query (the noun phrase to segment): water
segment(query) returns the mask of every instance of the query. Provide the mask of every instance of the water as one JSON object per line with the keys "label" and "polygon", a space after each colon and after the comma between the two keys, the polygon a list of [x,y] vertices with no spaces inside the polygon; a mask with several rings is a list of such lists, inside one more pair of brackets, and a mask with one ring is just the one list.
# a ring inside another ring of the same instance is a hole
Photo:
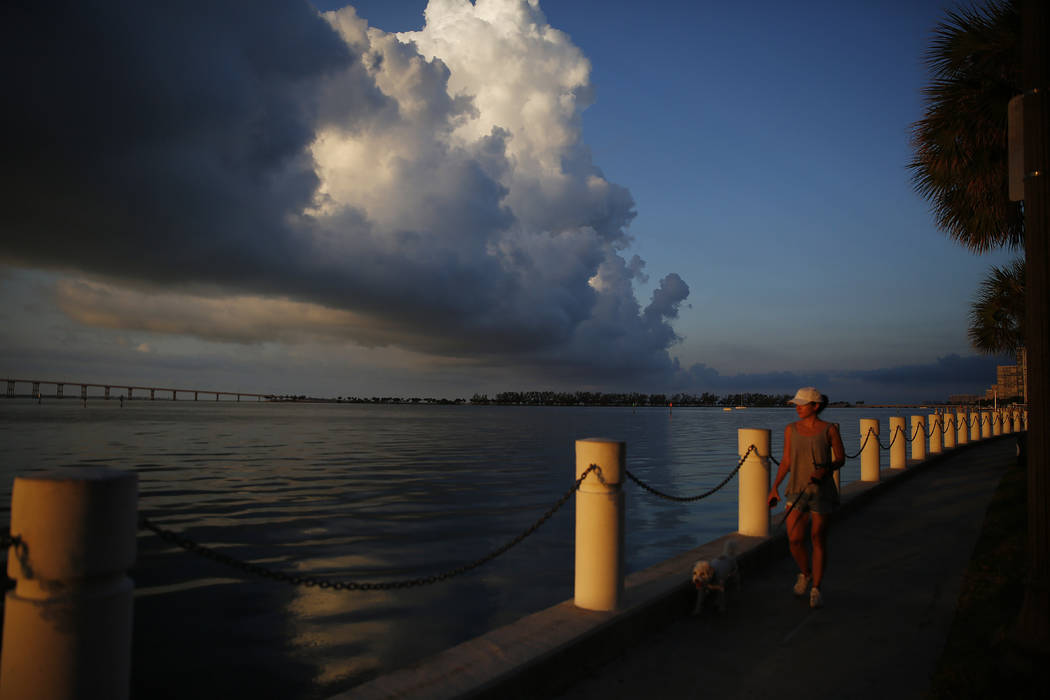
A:
{"label": "water", "polygon": [[[430,576],[472,561],[513,539],[548,510],[573,484],[575,439],[605,436],[627,442],[628,469],[655,488],[677,495],[695,495],[716,485],[737,465],[737,428],[771,428],[774,455],[781,455],[783,427],[795,417],[792,409],[675,408],[506,407],[131,401],[36,401],[0,400],[0,519],[7,524],[13,475],[60,466],[106,466],[139,472],[140,510],[158,524],[235,557],[289,573],[333,580],[384,581]],[[170,546],[149,532],[140,533],[138,561],[131,574],[136,586],[132,685],[135,698],[224,698],[234,696],[323,698],[572,596],[572,500],[519,546],[472,572],[431,586],[395,591],[339,592],[300,587],[249,576]],[[736,480],[708,499],[683,505],[656,498],[626,483],[627,571],[637,571],[736,529]],[[880,418],[884,444],[892,409],[828,409],[822,417],[840,423],[848,454],[859,450],[859,418]],[[843,484],[859,478],[859,460],[850,460],[842,473]]]}

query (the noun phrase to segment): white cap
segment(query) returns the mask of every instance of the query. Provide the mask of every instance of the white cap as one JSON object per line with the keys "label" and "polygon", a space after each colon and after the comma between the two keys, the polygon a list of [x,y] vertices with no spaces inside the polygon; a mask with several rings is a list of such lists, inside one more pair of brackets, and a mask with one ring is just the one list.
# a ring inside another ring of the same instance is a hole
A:
{"label": "white cap", "polygon": [[794,404],[801,405],[812,403],[821,403],[823,396],[815,387],[805,387],[798,390],[794,398],[790,399],[789,402]]}

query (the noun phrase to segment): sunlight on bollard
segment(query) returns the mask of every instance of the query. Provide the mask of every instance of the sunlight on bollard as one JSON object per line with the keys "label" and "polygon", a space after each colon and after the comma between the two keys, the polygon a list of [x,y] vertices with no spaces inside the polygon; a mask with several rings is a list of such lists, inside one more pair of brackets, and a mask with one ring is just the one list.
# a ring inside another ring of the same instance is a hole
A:
{"label": "sunlight on bollard", "polygon": [[742,459],[751,446],[755,446],[743,463],[739,472],[738,530],[741,535],[756,536],[768,536],[770,528],[770,509],[768,502],[771,483],[769,460],[771,431],[767,429],[738,429],[738,456]]}
{"label": "sunlight on bollard", "polygon": [[937,414],[928,414],[928,432],[930,432],[929,441],[929,455],[938,454],[942,452],[943,438],[943,426],[941,416]]}
{"label": "sunlight on bollard", "polygon": [[980,411],[972,411],[969,416],[970,430],[970,442],[978,442],[981,438],[981,415]]}
{"label": "sunlight on bollard", "polygon": [[955,418],[953,413],[944,413],[941,417],[943,422],[944,450],[954,449],[956,445],[956,439]]}
{"label": "sunlight on bollard", "polygon": [[981,413],[981,438],[986,439],[992,437],[992,413],[989,411],[985,411]]}
{"label": "sunlight on bollard", "polygon": [[957,441],[960,446],[968,444],[968,417],[967,413],[963,411],[959,411],[956,415],[957,437]]}
{"label": "sunlight on bollard", "polygon": [[907,448],[908,438],[910,434],[908,431],[905,418],[900,416],[889,417],[890,438],[891,442],[890,453],[890,469],[904,469],[907,465]]}
{"label": "sunlight on bollard", "polygon": [[926,419],[922,416],[911,416],[911,433],[908,437],[912,437],[911,450],[911,458],[915,461],[919,461],[925,459],[926,455]]}
{"label": "sunlight on bollard", "polygon": [[576,535],[574,603],[579,608],[597,611],[612,611],[619,607],[623,591],[624,567],[623,549],[624,539],[624,498],[622,483],[625,467],[625,442],[594,438],[576,440],[576,476],[577,480],[592,464],[600,466],[600,476],[592,471],[583,481],[576,495]]}
{"label": "sunlight on bollard", "polygon": [[860,438],[863,449],[860,456],[861,460],[861,481],[868,482],[878,482],[880,477],[879,419],[860,419]]}
{"label": "sunlight on bollard", "polygon": [[995,410],[992,414],[992,435],[997,436],[1001,435],[1003,431],[1003,412],[1000,410]]}
{"label": "sunlight on bollard", "polygon": [[135,473],[98,468],[79,468],[15,477],[11,505],[11,533],[23,542],[9,549],[7,575],[16,581],[16,588],[6,594],[0,667],[0,700],[32,698],[43,700],[72,700],[76,698],[120,699],[129,697],[133,601],[133,585],[126,573],[135,560],[137,524],[137,477]]}

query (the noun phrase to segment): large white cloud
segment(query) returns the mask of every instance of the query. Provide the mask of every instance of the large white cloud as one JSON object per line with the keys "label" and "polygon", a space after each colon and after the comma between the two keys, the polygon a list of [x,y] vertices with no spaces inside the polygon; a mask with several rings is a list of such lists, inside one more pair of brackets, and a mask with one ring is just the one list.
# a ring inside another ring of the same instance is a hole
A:
{"label": "large white cloud", "polygon": [[[536,0],[430,0],[423,30],[395,35],[370,27],[351,7],[321,16],[292,1],[264,13],[248,1],[230,0],[209,13],[189,2],[147,14],[136,2],[76,3],[27,10],[21,26],[3,32],[13,58],[44,42],[53,53],[17,80],[15,118],[28,137],[5,176],[8,212],[0,256],[16,265],[68,268],[106,281],[62,288],[70,315],[83,322],[122,328],[141,326],[224,341],[287,340],[298,335],[264,319],[302,315],[305,335],[372,345],[393,344],[410,350],[573,377],[665,376],[675,368],[667,350],[678,340],[670,324],[689,289],[677,275],[666,275],[644,310],[633,293],[645,263],[627,254],[634,203],[626,188],[607,181],[595,166],[581,132],[581,111],[592,101],[588,61],[567,35],[549,26]],[[221,305],[252,312],[223,329]],[[180,313],[171,294],[193,292]],[[66,12],[77,21],[53,26],[47,20]]]}

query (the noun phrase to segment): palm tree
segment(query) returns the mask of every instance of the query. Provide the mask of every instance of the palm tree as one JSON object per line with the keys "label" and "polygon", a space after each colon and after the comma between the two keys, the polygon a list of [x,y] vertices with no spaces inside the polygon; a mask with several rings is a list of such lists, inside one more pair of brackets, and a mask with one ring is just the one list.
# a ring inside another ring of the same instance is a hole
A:
{"label": "palm tree", "polygon": [[1050,546],[1048,539],[1050,519],[1050,441],[1047,434],[1050,429],[1050,265],[1046,239],[1050,236],[1050,183],[1044,173],[1025,183],[1025,205],[1009,203],[1006,167],[1006,105],[1013,96],[1024,92],[1025,162],[1044,167],[1050,156],[1050,106],[1046,88],[1050,74],[1050,8],[1045,0],[991,0],[986,8],[948,12],[947,20],[938,27],[927,59],[935,77],[927,91],[927,108],[924,118],[915,125],[913,140],[916,155],[910,165],[916,190],[930,201],[939,227],[949,236],[976,253],[1001,247],[1024,248],[1027,259],[1024,281],[1026,313],[1029,357],[1031,429],[1027,458],[1028,554],[1029,575],[1022,609],[1015,624],[1016,637],[1032,648],[1045,649],[1050,645]]}
{"label": "palm tree", "polygon": [[977,296],[971,308],[968,336],[972,346],[980,352],[987,354],[1013,353],[1024,346],[1025,276],[1025,260],[1020,257],[1005,267],[992,267],[988,275],[979,287]]}
{"label": "palm tree", "polygon": [[1024,246],[1024,224],[1022,204],[1008,201],[1006,103],[1021,90],[1021,28],[1019,4],[1013,0],[992,0],[984,10],[973,8],[947,12],[947,19],[936,28],[927,59],[934,80],[925,90],[927,105],[924,117],[914,125],[912,142],[915,154],[910,166],[915,189],[930,202],[938,225],[946,234],[974,252],[981,253],[1004,246],[1017,250]]}

